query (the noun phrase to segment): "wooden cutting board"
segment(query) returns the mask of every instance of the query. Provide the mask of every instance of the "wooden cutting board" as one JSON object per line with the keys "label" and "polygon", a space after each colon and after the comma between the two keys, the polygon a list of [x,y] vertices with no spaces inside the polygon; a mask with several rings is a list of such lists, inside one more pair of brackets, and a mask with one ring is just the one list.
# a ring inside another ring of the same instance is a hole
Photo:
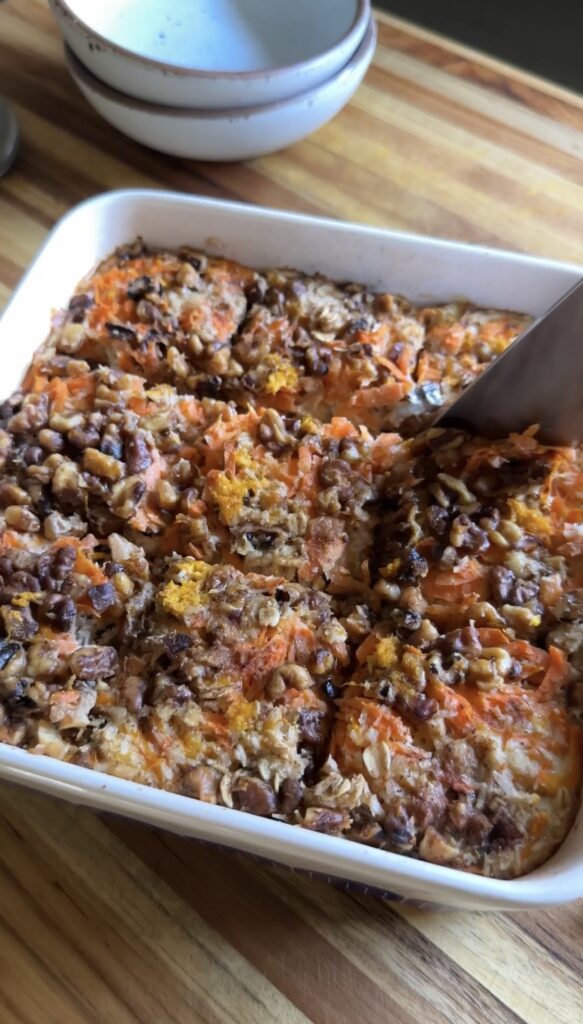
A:
{"label": "wooden cutting board", "polygon": [[[4,784],[0,786],[0,1024],[301,1024],[414,1024],[574,1024],[583,1019],[583,902],[547,912],[510,915],[438,914],[394,907],[199,847],[197,843],[85,811]],[[96,116],[70,82],[48,8],[42,0],[11,0],[0,8],[0,92],[15,102],[23,131],[22,153],[12,173],[0,182],[0,303],[6,300],[53,222],[74,203],[108,188],[154,186],[238,199],[522,250],[583,263],[583,100],[573,94],[392,18],[379,15],[379,45],[373,66],[349,107],[314,136],[284,152],[242,165],[193,164],[160,156],[126,140]]]}

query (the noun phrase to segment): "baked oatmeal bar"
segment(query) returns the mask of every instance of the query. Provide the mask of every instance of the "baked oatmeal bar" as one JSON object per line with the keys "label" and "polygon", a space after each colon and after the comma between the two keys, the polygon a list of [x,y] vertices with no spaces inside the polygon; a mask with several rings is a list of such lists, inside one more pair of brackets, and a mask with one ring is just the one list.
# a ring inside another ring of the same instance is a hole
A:
{"label": "baked oatmeal bar", "polygon": [[411,421],[410,429],[418,429],[419,418],[449,401],[518,335],[531,319],[511,312],[479,310],[460,302],[434,308],[417,308],[399,296],[372,293],[361,285],[335,283],[319,275],[310,276],[291,270],[253,271],[229,260],[212,258],[188,248],[179,253],[151,252],[139,242],[118,252],[84,283],[55,325],[48,345],[58,352],[143,376],[150,383],[169,383],[182,392],[234,401],[243,409],[247,403],[298,416],[311,415],[326,423],[334,416],[343,416],[374,431],[389,430]]}

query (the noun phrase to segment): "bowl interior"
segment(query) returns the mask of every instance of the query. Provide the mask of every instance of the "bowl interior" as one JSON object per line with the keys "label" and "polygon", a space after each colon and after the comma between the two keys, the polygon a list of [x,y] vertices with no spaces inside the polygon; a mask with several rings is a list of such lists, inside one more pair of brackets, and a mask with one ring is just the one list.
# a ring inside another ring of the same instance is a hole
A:
{"label": "bowl interior", "polygon": [[143,57],[178,67],[199,69],[205,71],[246,72],[263,71],[296,64],[313,58],[335,46],[347,35],[357,18],[361,4],[357,0],[224,0],[125,0],[66,0],[65,7],[90,30],[117,46]]}

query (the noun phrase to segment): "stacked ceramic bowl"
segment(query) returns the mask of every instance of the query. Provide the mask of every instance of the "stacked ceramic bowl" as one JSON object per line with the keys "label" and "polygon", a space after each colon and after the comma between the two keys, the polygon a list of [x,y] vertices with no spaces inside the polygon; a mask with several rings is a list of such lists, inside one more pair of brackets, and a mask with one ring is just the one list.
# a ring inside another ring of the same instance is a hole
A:
{"label": "stacked ceramic bowl", "polygon": [[49,0],[66,43],[66,56],[71,75],[88,101],[109,122],[136,141],[169,154],[207,160],[242,160],[281,149],[309,134],[333,117],[348,101],[360,83],[373,57],[377,32],[370,11],[370,0],[97,0]]}

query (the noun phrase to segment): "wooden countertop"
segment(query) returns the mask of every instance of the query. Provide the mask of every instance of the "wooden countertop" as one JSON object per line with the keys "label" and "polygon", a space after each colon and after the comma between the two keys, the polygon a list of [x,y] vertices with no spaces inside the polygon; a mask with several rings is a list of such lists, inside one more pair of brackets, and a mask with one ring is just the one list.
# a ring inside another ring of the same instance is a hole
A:
{"label": "wooden countertop", "polygon": [[[389,906],[198,846],[195,842],[95,814],[4,784],[0,785],[0,1024],[269,1024],[389,1024],[477,1024],[572,1024],[583,1018],[583,902],[552,911],[511,915],[437,914]],[[157,155],[123,138],[91,111],[67,75],[51,16],[43,0],[11,0],[0,8],[0,92],[15,102],[23,132],[22,151],[15,169],[0,183],[0,304],[6,300],[53,222],[75,203],[98,192],[123,186],[155,186],[239,199],[517,249],[583,263],[583,100],[573,94],[392,18],[379,16],[379,45],[373,66],[349,107],[314,136],[284,152],[242,165],[194,164]]]}

